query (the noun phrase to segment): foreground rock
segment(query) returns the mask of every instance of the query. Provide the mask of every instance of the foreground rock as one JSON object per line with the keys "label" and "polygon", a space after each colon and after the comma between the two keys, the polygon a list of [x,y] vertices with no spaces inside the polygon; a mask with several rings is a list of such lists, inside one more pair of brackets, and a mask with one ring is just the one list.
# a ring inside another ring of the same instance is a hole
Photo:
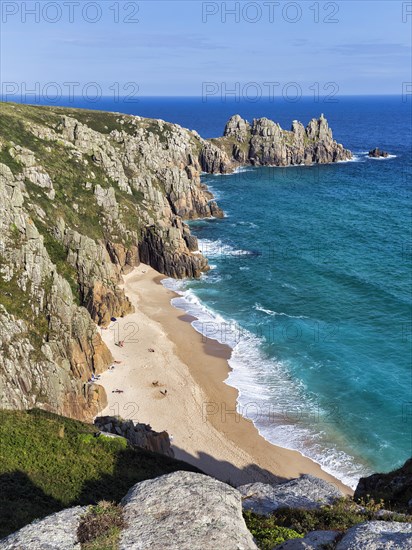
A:
{"label": "foreground rock", "polygon": [[340,532],[326,530],[324,531],[320,530],[318,531],[313,531],[309,533],[303,538],[289,540],[275,547],[275,550],[324,550],[326,545],[330,545],[335,542]]}
{"label": "foreground rock", "polygon": [[364,523],[349,529],[337,546],[335,550],[358,550],[362,549],[375,550],[408,550],[412,549],[412,523],[403,523],[379,521],[373,521]]}
{"label": "foreground rock", "polygon": [[325,481],[310,475],[304,475],[299,478],[274,486],[262,483],[254,483],[241,486],[237,488],[243,496],[243,509],[252,511],[261,515],[268,515],[280,508],[293,508],[316,509],[326,504],[332,504],[337,498],[342,497],[342,493],[333,485]]}
{"label": "foreground rock", "polygon": [[251,550],[257,548],[243,520],[240,493],[228,485],[203,475],[189,472],[177,472],[151,480],[145,481],[134,486],[123,500],[125,519],[129,526],[122,532],[119,550],[165,550],[223,549],[228,550]]}
{"label": "foreground rock", "polygon": [[355,500],[372,498],[377,502],[382,500],[393,509],[403,512],[412,511],[412,457],[400,468],[391,472],[382,474],[378,473],[360,479],[354,495]]}
{"label": "foreground rock", "polygon": [[72,550],[76,549],[80,550],[80,545],[77,539],[77,531],[80,521],[81,516],[86,512],[87,508],[78,506],[76,507],[67,509],[49,516],[41,520],[32,523],[0,541],[0,550]]}
{"label": "foreground rock", "polygon": [[383,151],[378,148],[374,148],[373,150],[369,151],[368,156],[374,158],[381,158],[379,157],[387,158],[389,155],[389,153],[385,151]]}
{"label": "foreground rock", "polygon": [[154,452],[168,456],[174,457],[174,453],[171,447],[170,439],[168,433],[164,431],[159,433],[152,430],[150,425],[135,423],[131,420],[123,420],[119,417],[105,416],[95,418],[95,425],[102,431],[102,435],[114,434],[118,436],[123,437],[132,445]]}

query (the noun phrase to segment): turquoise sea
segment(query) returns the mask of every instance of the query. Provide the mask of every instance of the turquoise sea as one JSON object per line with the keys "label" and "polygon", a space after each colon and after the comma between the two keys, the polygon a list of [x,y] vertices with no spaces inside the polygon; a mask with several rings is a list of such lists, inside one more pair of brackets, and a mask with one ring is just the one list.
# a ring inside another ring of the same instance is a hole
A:
{"label": "turquoise sea", "polygon": [[[192,230],[200,238],[200,248],[209,259],[212,270],[199,281],[167,283],[182,293],[175,305],[199,317],[194,326],[208,338],[215,338],[232,346],[231,374],[227,382],[240,390],[239,410],[254,420],[264,438],[283,446],[299,450],[352,486],[365,473],[394,469],[412,454],[411,317],[411,128],[410,105],[393,98],[344,98],[330,107],[309,102],[300,106],[280,105],[281,113],[268,104],[265,113],[288,128],[292,119],[299,118],[304,124],[324,110],[334,131],[334,137],[355,153],[354,161],[325,166],[278,168],[247,168],[228,176],[204,176],[203,181],[211,187],[226,215],[223,220],[199,220],[191,223]],[[392,153],[388,160],[369,159],[366,152],[377,145]],[[262,105],[255,112],[251,106],[231,105],[232,109],[250,120],[261,113]]]}
{"label": "turquoise sea", "polygon": [[[212,188],[226,218],[191,221],[191,226],[213,268],[198,281],[180,282],[168,280],[166,284],[180,293],[174,304],[199,318],[192,324],[208,338],[215,338],[232,346],[231,373],[227,382],[240,390],[239,411],[253,419],[263,436],[274,443],[297,450],[319,462],[327,470],[353,486],[361,475],[376,471],[387,471],[400,465],[412,454],[411,283],[412,254],[411,193],[412,170],[411,139],[412,129],[411,98],[375,97],[340,97],[334,104],[307,98],[294,103],[282,100],[253,102],[229,100],[204,102],[195,98],[142,98],[137,104],[115,103],[106,99],[90,106],[80,99],[68,106],[104,109],[160,118],[197,130],[204,137],[221,136],[226,120],[236,112],[251,121],[254,117],[267,116],[288,129],[295,118],[305,124],[323,111],[333,129],[335,138],[356,154],[352,162],[321,166],[280,168],[246,168],[230,176],[203,176],[203,181]],[[382,160],[368,159],[367,151],[377,146],[390,152],[390,158]]]}

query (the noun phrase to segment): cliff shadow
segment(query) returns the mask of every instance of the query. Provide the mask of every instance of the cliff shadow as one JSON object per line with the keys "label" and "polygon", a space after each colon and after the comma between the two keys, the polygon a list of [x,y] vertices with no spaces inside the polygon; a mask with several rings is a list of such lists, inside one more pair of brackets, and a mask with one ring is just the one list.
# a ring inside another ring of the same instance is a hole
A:
{"label": "cliff shadow", "polygon": [[0,539],[8,535],[30,523],[35,519],[42,518],[64,508],[63,503],[48,495],[39,487],[35,485],[31,479],[23,472],[19,471],[4,473],[0,475]]}
{"label": "cliff shadow", "polygon": [[203,473],[194,465],[188,464],[180,460],[157,453],[135,447],[133,448],[127,448],[118,453],[113,470],[110,474],[104,474],[98,478],[85,481],[83,485],[81,493],[76,501],[76,504],[84,505],[89,504],[94,504],[102,500],[106,500],[118,502],[124,497],[132,486],[139,482],[177,471],[184,470]]}
{"label": "cliff shadow", "polygon": [[271,472],[255,464],[249,464],[242,469],[227,461],[218,460],[211,455],[201,451],[195,456],[176,446],[172,445],[176,458],[197,467],[206,474],[216,478],[226,483],[235,487],[240,485],[258,482],[269,484],[278,484],[289,480],[281,476],[277,476]]}

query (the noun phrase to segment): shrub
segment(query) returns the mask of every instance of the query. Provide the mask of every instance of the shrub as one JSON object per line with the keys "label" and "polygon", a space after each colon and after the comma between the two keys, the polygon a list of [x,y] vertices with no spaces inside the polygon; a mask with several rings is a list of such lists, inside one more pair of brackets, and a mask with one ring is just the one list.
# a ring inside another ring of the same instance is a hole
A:
{"label": "shrub", "polygon": [[317,530],[334,530],[342,532],[360,523],[372,520],[401,521],[406,522],[411,521],[411,516],[391,515],[386,514],[376,517],[376,513],[383,508],[383,502],[375,502],[374,500],[364,501],[359,505],[350,497],[342,497],[333,504],[323,506],[319,509],[312,510],[283,508],[276,510],[271,516],[262,516],[249,512],[245,512],[245,520],[249,529],[258,541],[259,548],[266,550],[274,546],[273,540],[278,536],[284,536],[283,532],[278,529],[286,529],[289,539],[303,536],[309,532]]}
{"label": "shrub", "polygon": [[250,512],[245,512],[244,517],[248,528],[254,537],[260,549],[265,550],[272,550],[273,547],[290,539],[301,538],[305,535],[299,533],[292,529],[277,525],[273,517],[266,517],[257,515]]}
{"label": "shrub", "polygon": [[118,545],[118,541],[121,531],[125,526],[122,507],[114,503],[106,501],[101,501],[95,506],[91,506],[86,514],[82,517],[77,531],[78,539],[82,546],[82,550],[116,550]]}

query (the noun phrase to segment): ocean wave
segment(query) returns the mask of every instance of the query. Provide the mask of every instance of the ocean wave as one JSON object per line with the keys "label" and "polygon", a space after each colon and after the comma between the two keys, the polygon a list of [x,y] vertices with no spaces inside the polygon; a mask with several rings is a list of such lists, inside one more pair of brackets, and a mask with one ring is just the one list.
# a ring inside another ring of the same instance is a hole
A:
{"label": "ocean wave", "polygon": [[239,221],[231,224],[232,227],[241,226],[243,226],[255,229],[259,227],[258,225],[252,222],[243,221]]}
{"label": "ocean wave", "polygon": [[369,151],[361,151],[357,152],[354,152],[354,155],[359,155],[367,158],[373,160],[386,160],[390,159],[397,158],[397,155],[393,154],[390,154],[386,157],[370,157],[369,155]]}
{"label": "ocean wave", "polygon": [[297,315],[290,315],[286,313],[282,312],[278,312],[267,309],[266,309],[258,303],[257,302],[254,306],[255,310],[263,312],[271,316],[285,316],[290,318],[307,319],[309,318],[307,316]]}
{"label": "ocean wave", "polygon": [[250,172],[254,170],[254,168],[246,166],[241,166],[234,169],[233,172],[221,173],[210,174],[206,173],[207,174],[203,173],[201,174],[204,175],[215,177],[227,177],[239,174],[239,173]]}
{"label": "ocean wave", "polygon": [[391,154],[390,154],[386,157],[367,157],[371,160],[387,160],[395,158],[397,158],[397,155]]}
{"label": "ocean wave", "polygon": [[291,284],[287,283],[283,283],[280,285],[284,288],[288,288],[296,291],[297,289],[298,291],[297,287]]}
{"label": "ocean wave", "polygon": [[[332,446],[330,442],[330,434],[325,434],[322,428],[330,421],[330,413],[322,409],[314,398],[309,396],[303,384],[292,377],[287,364],[266,356],[262,348],[264,339],[239,326],[237,322],[226,319],[220,314],[205,306],[184,281],[166,279],[161,282],[166,287],[180,295],[172,300],[173,306],[184,311],[195,318],[191,324],[206,340],[211,339],[227,345],[232,349],[229,365],[232,369],[225,383],[238,390],[237,408],[239,413],[253,421],[260,434],[271,443],[296,451],[318,463],[327,472],[354,488],[360,477],[371,473],[351,455]],[[322,417],[325,421],[322,425]]]}
{"label": "ocean wave", "polygon": [[223,243],[220,239],[215,241],[207,239],[198,239],[199,251],[205,256],[209,258],[225,257],[230,256],[253,256],[258,254],[253,251],[249,250],[237,249],[228,244]]}
{"label": "ocean wave", "polygon": [[[344,160],[338,160],[337,163],[347,163],[358,162],[362,163],[365,162],[365,159],[355,154],[353,154],[352,158]],[[329,164],[331,164],[330,162]]]}

